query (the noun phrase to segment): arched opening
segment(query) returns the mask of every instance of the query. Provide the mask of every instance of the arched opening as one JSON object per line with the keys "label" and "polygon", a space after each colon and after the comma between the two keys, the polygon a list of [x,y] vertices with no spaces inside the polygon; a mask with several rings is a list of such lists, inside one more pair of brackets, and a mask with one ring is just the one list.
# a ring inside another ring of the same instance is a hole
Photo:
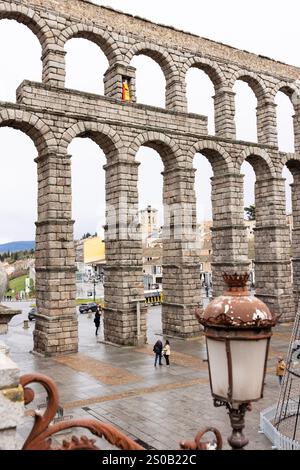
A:
{"label": "arched opening", "polygon": [[215,134],[214,100],[213,99],[215,92],[214,84],[207,74],[199,68],[195,67],[191,67],[188,71],[186,77],[188,112],[200,114],[208,117],[208,132],[211,136]]}
{"label": "arched opening", "polygon": [[1,225],[1,234],[0,243],[15,242],[13,241],[24,240],[34,241],[35,235],[35,226],[34,224],[37,219],[37,184],[36,163],[34,162],[37,152],[33,142],[27,135],[20,131],[9,128],[0,128],[0,139],[2,151],[1,167],[1,173],[0,198],[2,202],[0,206],[2,224]]}
{"label": "arched opening", "polygon": [[[162,230],[164,214],[163,199],[163,178],[162,174],[164,167],[161,157],[157,150],[144,145],[138,151],[136,155],[136,161],[139,162],[138,175],[138,192],[139,220],[141,225],[142,241],[143,269],[143,279],[145,295],[147,296],[152,291],[162,291],[163,276],[162,267],[163,263],[162,259],[163,255],[163,234]],[[162,332],[161,313],[161,306],[155,306],[153,301],[153,305],[149,304],[147,316],[147,341],[151,344],[156,342],[155,334]]]}
{"label": "arched opening", "polygon": [[[202,184],[207,186],[205,193],[209,193],[210,187],[208,176],[214,173],[210,179],[211,185],[211,203],[207,202],[208,206],[211,206],[211,212],[212,216],[211,220],[206,228],[207,237],[206,244],[208,251],[210,265],[209,269],[211,273],[211,290],[207,293],[215,297],[224,293],[224,282],[221,274],[231,269],[239,270],[243,256],[240,252],[242,248],[236,243],[240,238],[240,220],[242,216],[242,208],[240,199],[241,187],[240,177],[232,171],[232,164],[230,156],[223,148],[210,142],[203,142],[194,146],[195,153],[199,153],[207,159],[210,164],[203,165],[204,159],[201,159],[199,175],[203,180]],[[196,193],[200,194],[197,199],[203,200],[204,195],[202,190],[196,187]],[[209,240],[209,229],[211,232],[211,240]]]}
{"label": "arched opening", "polygon": [[90,139],[75,138],[70,145],[68,150],[72,156],[72,216],[75,221],[74,230],[75,239],[81,239],[85,234],[98,235],[102,238],[104,234],[103,227],[105,224],[105,173],[102,168],[106,161],[104,153],[95,142]]}
{"label": "arched opening", "polygon": [[160,65],[153,59],[148,56],[144,53],[141,53],[133,57],[130,65],[136,69],[136,102],[158,107],[165,108],[166,81],[165,76]]}
{"label": "arched opening", "polygon": [[[41,45],[37,37],[31,31],[28,27],[13,20],[4,19],[0,21],[0,41],[3,46],[0,50],[1,76],[0,74],[0,100],[7,101],[16,102],[16,90],[23,80],[41,81],[42,77],[42,64],[41,60],[42,50]],[[19,39],[16,41],[16,36]]]}
{"label": "arched opening", "polygon": [[286,224],[288,228],[289,238],[289,254],[291,261],[291,281],[293,284],[293,269],[292,254],[293,232],[293,214],[292,193],[292,189],[294,181],[292,172],[289,169],[287,165],[285,165],[282,171],[282,177],[285,181],[285,204]]}
{"label": "arched opening", "polygon": [[250,163],[248,161],[244,161],[241,167],[241,174],[244,175],[244,222],[246,226],[247,247],[248,255],[248,259],[250,263],[250,285],[254,290],[255,286],[255,258],[254,231],[256,222],[255,205],[255,184],[256,178],[254,170]]}
{"label": "arched opening", "polygon": [[276,95],[275,99],[277,115],[277,122],[278,144],[279,150],[292,153],[295,151],[294,144],[294,124],[293,120],[294,112],[294,108],[290,98],[287,94],[280,90]]}
{"label": "arched opening", "polygon": [[212,214],[212,205],[211,194],[212,190],[211,179],[213,176],[213,171],[212,166],[208,159],[201,153],[197,153],[194,158],[193,163],[195,171],[195,181],[194,186],[196,198],[197,230],[197,249],[199,258],[200,268],[201,294],[205,306],[210,295],[212,284],[212,242],[211,229],[213,225]]}
{"label": "arched opening", "polygon": [[246,158],[241,167],[241,174],[244,175],[244,216],[245,220],[248,254],[248,258],[250,262],[250,287],[255,290],[258,295],[265,293],[264,278],[264,270],[261,264],[265,260],[264,256],[264,252],[267,248],[266,237],[262,228],[269,223],[272,216],[272,190],[267,191],[268,181],[271,176],[270,170],[267,164],[263,158],[257,155],[251,155]]}
{"label": "arched opening", "polygon": [[237,140],[252,142],[257,142],[257,119],[256,114],[257,100],[255,95],[250,85],[243,80],[239,78],[235,83],[233,90],[235,94],[235,113],[236,135]]}
{"label": "arched opening", "polygon": [[282,176],[285,180],[285,202],[286,200],[285,206],[287,221],[291,226],[292,228],[292,190],[291,185],[293,185],[293,175],[291,171],[289,169],[287,165],[285,165],[282,171]]}
{"label": "arched opening", "polygon": [[[5,294],[13,300],[18,299],[26,300],[35,297],[35,277],[34,273],[35,259],[34,253],[35,245],[35,223],[37,219],[37,171],[34,159],[37,155],[37,151],[33,142],[28,136],[21,131],[6,127],[0,129],[1,155],[0,170],[1,174],[0,197],[1,202],[0,207],[1,226],[0,241],[0,259],[4,264],[10,277],[10,290]],[[11,320],[10,325],[15,326],[20,323],[20,318]]]}
{"label": "arched opening", "polygon": [[298,160],[290,159],[283,168],[282,176],[286,179],[286,215],[291,244],[292,270],[293,291],[295,307],[297,307],[299,301],[300,283],[300,250],[298,238],[300,229],[300,163]]}
{"label": "arched opening", "polygon": [[[199,301],[200,295],[200,282],[199,267],[196,262],[194,233],[195,229],[195,201],[193,184],[194,180],[194,173],[192,168],[181,167],[179,163],[179,149],[173,141],[166,136],[164,142],[160,133],[151,132],[138,136],[133,147],[136,154],[140,146],[148,147],[156,151],[160,156],[164,166],[163,177],[163,198],[164,218],[163,229],[158,239],[154,239],[153,248],[157,250],[148,256],[153,265],[157,265],[157,259],[160,255],[162,247],[162,287],[163,291],[162,314],[162,330],[165,335],[177,332],[178,336],[186,337],[199,332],[199,325],[195,320],[193,324],[191,318],[192,305],[196,305]],[[187,284],[186,279],[195,285],[195,290],[191,290]],[[157,187],[152,183],[151,192]],[[159,312],[155,317],[159,319]],[[153,331],[148,333],[150,336]],[[146,331],[146,323],[144,327]]]}
{"label": "arched opening", "polygon": [[[273,212],[273,208],[269,207],[268,213],[264,213],[267,205],[267,193],[265,201],[263,191],[258,190],[258,187],[266,188],[271,180],[273,176],[269,165],[270,163],[265,156],[253,153],[246,157],[241,167],[241,171],[244,176],[244,207],[249,207],[254,204],[255,208],[254,215],[249,217],[257,222],[255,223],[263,225],[269,220]],[[275,204],[270,199],[269,203],[273,206]],[[247,213],[245,210],[245,216]]]}
{"label": "arched opening", "polygon": [[285,187],[284,180],[277,177],[270,157],[265,153],[254,149],[253,153],[248,154],[245,159],[252,167],[255,173],[255,217],[254,240],[255,264],[255,295],[260,298],[268,305],[270,309],[278,314],[282,314],[286,319],[291,313],[291,285],[290,242],[286,220],[285,199]]}
{"label": "arched opening", "polygon": [[108,66],[108,61],[100,46],[91,41],[91,40],[79,38],[72,38],[66,42],[65,46],[66,56],[66,88],[73,89],[100,95],[104,95],[104,85],[103,78]]}
{"label": "arched opening", "polygon": [[105,200],[105,172],[102,168],[106,161],[104,153],[94,141],[89,138],[75,138],[69,146],[68,153],[72,156],[71,160],[72,188],[72,217],[75,222],[74,229],[74,236],[76,263],[77,270],[76,275],[76,293],[77,299],[81,299],[81,302],[93,302],[104,303],[104,294],[105,252],[104,237],[105,213],[106,209]]}
{"label": "arched opening", "polygon": [[[140,162],[138,173],[138,183],[139,205],[139,210],[142,210],[150,206],[157,210],[156,218],[157,222],[155,225],[159,230],[163,223],[163,178],[162,173],[164,169],[163,163],[157,151],[156,151],[143,145],[139,150],[136,156],[136,161]],[[152,233],[150,229],[148,233]]]}

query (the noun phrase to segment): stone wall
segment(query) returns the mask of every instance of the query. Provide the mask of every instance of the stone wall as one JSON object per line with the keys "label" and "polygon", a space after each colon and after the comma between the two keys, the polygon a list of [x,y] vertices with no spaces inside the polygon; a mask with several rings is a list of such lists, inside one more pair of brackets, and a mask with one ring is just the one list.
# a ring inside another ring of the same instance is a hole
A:
{"label": "stone wall", "polygon": [[17,448],[16,431],[17,427],[22,421],[24,414],[24,401],[23,390],[19,383],[19,370],[16,364],[8,357],[8,350],[4,344],[0,342],[0,450],[16,450]]}
{"label": "stone wall", "polygon": [[[133,300],[143,295],[142,248],[140,228],[136,222],[138,207],[138,164],[134,158],[142,145],[151,147],[159,153],[164,165],[164,203],[169,207],[165,216],[163,266],[163,328],[165,334],[186,337],[199,334],[199,327],[194,316],[194,308],[200,301],[200,277],[196,243],[196,219],[193,158],[200,151],[211,163],[214,174],[212,182],[213,222],[213,283],[215,296],[223,291],[222,272],[243,272],[248,269],[247,248],[243,215],[243,179],[240,166],[247,160],[256,172],[256,199],[257,219],[255,253],[257,294],[286,319],[294,318],[288,233],[284,216],[283,165],[289,165],[296,179],[293,191],[295,216],[293,246],[295,274],[299,271],[298,222],[298,175],[300,167],[299,144],[300,128],[299,87],[300,69],[129,15],[79,0],[0,0],[0,18],[11,18],[27,25],[39,39],[42,47],[43,77],[41,83],[25,81],[18,87],[16,103],[0,103],[0,125],[18,128],[31,137],[37,149],[38,189],[38,215],[36,241],[37,305],[39,314],[34,335],[34,351],[47,355],[76,352],[78,345],[75,300],[75,260],[71,211],[71,179],[69,145],[75,137],[88,137],[95,141],[106,155],[106,196],[107,208],[106,239],[107,272],[105,288],[105,337],[107,341],[128,345],[136,343],[137,321]],[[109,67],[104,77],[105,96],[65,89],[65,42],[74,37],[86,38],[96,43],[108,58]],[[166,80],[166,109],[137,104],[135,96],[135,70],[131,65],[132,57],[144,53],[160,65]],[[186,74],[191,67],[197,67],[208,75],[215,87],[215,137],[207,134],[207,117],[187,113]],[[252,88],[257,99],[258,144],[236,141],[234,116],[235,110],[233,87],[237,80],[243,80]],[[287,94],[294,105],[296,150],[294,154],[278,152],[275,96],[279,90]],[[121,102],[122,80],[129,80],[133,102]],[[146,317],[143,309],[141,315],[141,333],[146,338]],[[294,297],[299,293],[299,283],[295,278]]]}

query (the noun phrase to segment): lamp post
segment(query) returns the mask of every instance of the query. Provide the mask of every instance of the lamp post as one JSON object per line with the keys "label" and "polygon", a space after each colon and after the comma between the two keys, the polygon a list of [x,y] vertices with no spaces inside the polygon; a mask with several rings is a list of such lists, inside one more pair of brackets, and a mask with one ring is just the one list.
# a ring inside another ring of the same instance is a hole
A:
{"label": "lamp post", "polygon": [[93,300],[95,303],[96,297],[96,286],[100,281],[98,277],[97,276],[96,272],[94,272],[94,273],[90,275],[89,282],[92,282],[93,286]]}
{"label": "lamp post", "polygon": [[256,298],[250,296],[246,285],[250,275],[232,275],[224,274],[223,277],[229,289],[221,296],[213,300],[201,314],[196,313],[198,320],[204,327],[207,348],[211,393],[213,397],[215,406],[227,406],[232,428],[232,433],[228,441],[233,450],[243,449],[249,441],[243,434],[245,411],[251,409],[250,403],[263,397],[263,392],[270,338],[272,334],[271,328],[276,324],[277,319],[263,302]]}
{"label": "lamp post", "polygon": [[142,334],[141,333],[141,318],[140,303],[144,304],[145,303],[145,299],[144,297],[142,298],[138,298],[131,300],[131,302],[136,304],[136,311],[137,327],[136,346],[140,346],[144,344],[144,338]]}
{"label": "lamp post", "polygon": [[94,277],[93,280],[93,300],[95,303],[96,295],[96,277]]}

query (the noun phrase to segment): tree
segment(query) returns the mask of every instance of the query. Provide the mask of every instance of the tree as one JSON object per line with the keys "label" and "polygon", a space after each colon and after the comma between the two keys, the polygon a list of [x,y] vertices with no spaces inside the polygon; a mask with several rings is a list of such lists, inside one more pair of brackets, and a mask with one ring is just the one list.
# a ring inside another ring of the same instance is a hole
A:
{"label": "tree", "polygon": [[86,239],[92,236],[91,235],[88,231],[87,233],[84,233],[81,239]]}
{"label": "tree", "polygon": [[252,221],[256,219],[256,212],[255,205],[250,205],[249,207],[245,207],[244,210],[245,211],[247,220],[248,220]]}

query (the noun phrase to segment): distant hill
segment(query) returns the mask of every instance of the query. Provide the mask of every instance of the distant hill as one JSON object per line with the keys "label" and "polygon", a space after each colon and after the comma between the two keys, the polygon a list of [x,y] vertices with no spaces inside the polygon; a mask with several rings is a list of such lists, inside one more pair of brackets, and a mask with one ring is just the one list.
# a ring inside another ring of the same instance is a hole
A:
{"label": "distant hill", "polygon": [[0,244],[0,253],[8,252],[8,251],[12,253],[15,252],[28,250],[28,251],[35,248],[35,242],[33,241],[15,241],[17,242],[12,242],[4,244]]}

